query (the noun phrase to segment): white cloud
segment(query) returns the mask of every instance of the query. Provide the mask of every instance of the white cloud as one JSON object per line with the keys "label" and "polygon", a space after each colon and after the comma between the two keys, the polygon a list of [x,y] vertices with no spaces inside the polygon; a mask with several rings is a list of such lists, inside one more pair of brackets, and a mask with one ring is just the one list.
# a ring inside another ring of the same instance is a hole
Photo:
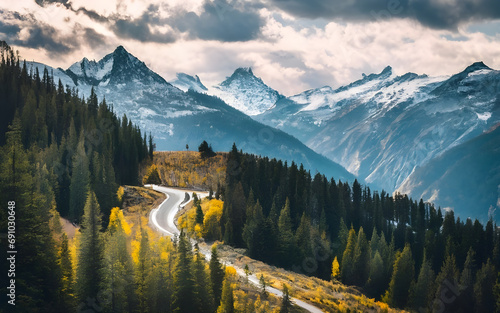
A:
{"label": "white cloud", "polygon": [[[397,74],[412,72],[434,76],[454,74],[476,61],[483,61],[492,68],[500,68],[500,38],[475,31],[470,33],[464,25],[455,34],[445,30],[433,30],[407,19],[376,22],[350,23],[331,22],[322,27],[312,25],[303,27],[298,19],[290,15],[263,9],[259,11],[266,22],[260,38],[246,42],[230,42],[208,41],[180,37],[176,42],[166,44],[138,42],[132,39],[119,39],[107,25],[94,21],[82,13],[78,14],[65,9],[61,6],[52,5],[42,8],[31,2],[15,1],[0,5],[9,10],[34,14],[36,18],[47,23],[69,37],[76,24],[91,28],[105,37],[105,43],[99,46],[82,45],[76,50],[63,56],[54,57],[50,52],[24,47],[16,47],[26,59],[40,61],[53,66],[66,68],[82,58],[99,59],[120,44],[168,80],[174,78],[176,71],[199,75],[203,82],[209,86],[219,83],[235,69],[241,66],[252,66],[256,75],[261,77],[266,83],[286,95],[292,95],[308,89],[329,85],[335,88],[361,78],[362,73],[380,72],[386,65],[391,65]],[[127,1],[75,0],[71,2],[75,9],[81,6],[103,15],[117,14],[138,17],[148,6],[157,1]],[[167,4],[171,7],[182,7],[197,12],[204,1],[194,0],[187,2],[177,0]],[[167,12],[163,5],[159,15],[166,16],[176,11]],[[462,41],[452,40],[454,36],[462,37]],[[157,29],[171,29],[166,24]]]}

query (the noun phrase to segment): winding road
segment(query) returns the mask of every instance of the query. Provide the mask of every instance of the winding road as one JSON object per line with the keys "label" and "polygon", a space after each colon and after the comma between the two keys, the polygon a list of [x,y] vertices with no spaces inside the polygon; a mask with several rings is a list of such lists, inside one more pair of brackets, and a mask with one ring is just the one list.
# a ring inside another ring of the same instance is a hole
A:
{"label": "winding road", "polygon": [[[157,231],[164,235],[171,236],[176,236],[180,234],[174,222],[176,213],[192,199],[192,193],[189,193],[190,199],[184,203],[186,191],[172,188],[153,185],[147,185],[147,187],[152,187],[153,190],[161,192],[165,194],[167,198],[156,208],[151,211],[149,217],[150,225]],[[316,313],[323,313],[323,311],[316,307],[310,304],[295,298],[291,298],[293,303],[309,312]],[[266,291],[279,297],[283,295],[281,290],[269,286],[266,287]],[[248,281],[257,286],[260,285],[259,280],[254,273],[248,276]],[[246,277],[243,269],[236,266],[232,265],[240,276]],[[204,251],[200,248],[200,252],[204,254],[206,259],[209,260],[211,256],[209,251]],[[196,192],[199,197],[202,198],[208,196],[208,193],[204,192]]]}

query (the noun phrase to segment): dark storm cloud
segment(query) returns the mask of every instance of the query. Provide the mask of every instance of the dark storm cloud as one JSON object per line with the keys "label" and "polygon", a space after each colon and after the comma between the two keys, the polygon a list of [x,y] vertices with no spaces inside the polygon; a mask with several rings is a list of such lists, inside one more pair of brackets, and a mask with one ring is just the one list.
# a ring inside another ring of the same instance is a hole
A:
{"label": "dark storm cloud", "polygon": [[98,22],[105,23],[103,22],[108,22],[108,18],[99,14],[96,12],[92,10],[89,10],[83,7],[81,7],[78,9],[74,9],[70,6],[67,7],[77,14],[81,13],[87,16],[91,19]]}
{"label": "dark storm cloud", "polygon": [[395,18],[409,18],[417,20],[423,25],[433,28],[442,29],[456,29],[460,24],[471,21],[476,21],[500,18],[500,0],[457,0],[453,1],[445,0],[353,0],[349,1],[341,0],[270,0],[271,4],[295,16],[309,18],[319,18],[340,19],[346,21],[374,21]]}
{"label": "dark storm cloud", "polygon": [[91,47],[101,46],[106,44],[105,38],[106,37],[101,34],[97,33],[94,29],[90,28],[83,28],[81,34],[82,32],[85,39],[84,41]]}
{"label": "dark storm cloud", "polygon": [[158,12],[159,6],[151,5],[140,17],[136,19],[114,16],[109,18],[112,24],[111,27],[117,36],[128,39],[134,39],[143,42],[171,43],[176,41],[177,35],[171,31],[164,33],[152,30],[153,26],[162,26],[165,24],[159,16]]}
{"label": "dark storm cloud", "polygon": [[[0,10],[0,15],[3,19],[0,23],[0,32],[5,36],[5,40],[10,44],[30,48],[41,48],[52,51],[55,54],[62,54],[70,52],[73,44],[75,40],[68,40],[64,42],[59,38],[57,30],[49,25],[38,21],[31,15],[22,15],[16,12]],[[23,36],[19,37],[21,30],[24,30]]]}
{"label": "dark storm cloud", "polygon": [[69,0],[35,0],[35,2],[39,5],[43,7],[44,6],[48,4],[59,3],[64,5],[68,5],[69,4]]}
{"label": "dark storm cloud", "polygon": [[105,37],[92,29],[79,24],[75,24],[70,35],[62,35],[60,31],[49,25],[38,20],[31,14],[22,15],[16,12],[0,10],[0,15],[2,18],[0,21],[0,33],[8,43],[13,45],[18,46],[36,49],[42,49],[56,55],[64,55],[78,49],[83,45],[94,47],[105,44]]}
{"label": "dark storm cloud", "polygon": [[235,1],[231,2],[224,0],[217,0],[213,1],[205,1],[202,8],[202,12],[199,15],[193,12],[179,12],[168,21],[170,25],[182,32],[188,33],[190,38],[197,38],[205,40],[215,40],[228,42],[247,41],[255,39],[260,36],[260,29],[265,23],[256,10],[257,7],[246,4],[239,3]]}

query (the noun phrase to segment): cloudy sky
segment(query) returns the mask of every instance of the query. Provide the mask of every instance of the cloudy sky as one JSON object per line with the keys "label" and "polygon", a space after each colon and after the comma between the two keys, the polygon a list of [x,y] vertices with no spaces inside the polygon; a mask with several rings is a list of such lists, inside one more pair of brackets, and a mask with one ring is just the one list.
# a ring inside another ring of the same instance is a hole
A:
{"label": "cloudy sky", "polygon": [[202,0],[15,0],[0,3],[0,37],[18,50],[23,58],[39,61],[55,67],[66,68],[84,57],[97,60],[121,45],[166,79],[171,81],[177,72],[199,75],[203,82],[209,86],[220,82],[238,67],[251,67],[267,84],[286,95],[292,95],[308,89],[327,85],[338,87],[360,78],[363,73],[380,72],[386,65],[391,65],[397,74],[413,72],[435,76],[457,73],[475,61],[483,61],[492,68],[500,69],[500,0]]}

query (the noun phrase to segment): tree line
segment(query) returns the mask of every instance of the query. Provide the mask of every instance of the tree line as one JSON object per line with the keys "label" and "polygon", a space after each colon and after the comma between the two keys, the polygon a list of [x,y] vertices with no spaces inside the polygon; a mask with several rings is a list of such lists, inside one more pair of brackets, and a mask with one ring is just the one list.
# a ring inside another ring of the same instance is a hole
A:
{"label": "tree line", "polygon": [[[56,84],[46,68],[41,75],[36,67],[31,70],[5,42],[0,42],[1,61],[0,66],[0,98],[2,110],[0,117],[0,199],[2,203],[15,201],[17,262],[16,285],[18,310],[25,312],[63,312],[69,295],[73,293],[68,290],[68,276],[67,242],[62,234],[59,216],[68,217],[72,222],[81,223],[88,195],[92,194],[104,215],[100,226],[106,226],[113,206],[118,205],[117,192],[118,184],[138,184],[139,165],[152,157],[152,143],[148,146],[145,135],[125,117],[118,119],[104,99],[100,104],[93,90],[88,100],[80,96],[76,90],[65,88],[60,81]],[[0,210],[0,233],[7,233],[7,210]],[[7,268],[6,260],[2,257],[1,268]]]}
{"label": "tree line", "polygon": [[0,115],[0,145],[5,146],[9,131],[19,132],[20,142],[14,142],[28,151],[31,163],[39,163],[40,167],[46,167],[56,206],[61,215],[75,222],[79,222],[82,215],[87,191],[94,190],[107,220],[112,207],[116,205],[116,190],[119,185],[127,184],[134,185],[139,184],[138,171],[141,163],[152,158],[153,146],[151,135],[148,142],[139,129],[124,115],[120,120],[104,100],[99,102],[93,88],[88,99],[79,95],[77,90],[64,87],[60,80],[56,84],[46,68],[40,74],[37,67],[29,68],[25,61],[21,64],[19,58],[6,43],[2,41],[0,72],[0,99],[2,99],[2,115]]}
{"label": "tree line", "polygon": [[319,173],[312,176],[303,166],[242,153],[234,144],[227,161],[226,184],[223,193],[224,206],[220,224],[221,236],[225,243],[247,249],[250,256],[268,263],[325,279],[338,279],[346,284],[359,286],[367,295],[384,301],[395,307],[409,309],[420,312],[494,312],[499,297],[500,285],[496,282],[500,263],[500,232],[491,219],[484,226],[477,220],[455,218],[453,211],[445,212],[422,200],[417,201],[405,195],[373,191],[356,181],[351,184],[327,178]]}

